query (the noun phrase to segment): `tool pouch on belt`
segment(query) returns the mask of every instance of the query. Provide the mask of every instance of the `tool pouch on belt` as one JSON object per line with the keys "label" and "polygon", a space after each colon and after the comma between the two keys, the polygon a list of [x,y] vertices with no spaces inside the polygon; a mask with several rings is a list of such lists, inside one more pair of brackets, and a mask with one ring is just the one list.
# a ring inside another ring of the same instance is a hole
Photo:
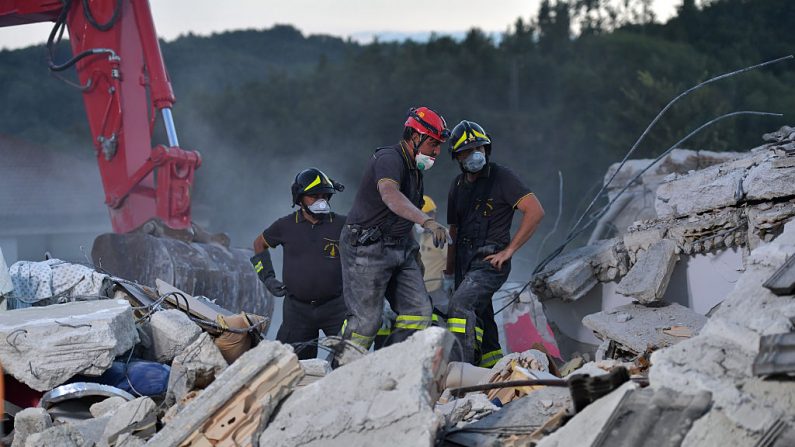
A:
{"label": "tool pouch on belt", "polygon": [[364,228],[354,225],[350,225],[351,243],[354,246],[366,246],[377,242],[381,239],[383,235],[380,227],[376,226],[368,228]]}

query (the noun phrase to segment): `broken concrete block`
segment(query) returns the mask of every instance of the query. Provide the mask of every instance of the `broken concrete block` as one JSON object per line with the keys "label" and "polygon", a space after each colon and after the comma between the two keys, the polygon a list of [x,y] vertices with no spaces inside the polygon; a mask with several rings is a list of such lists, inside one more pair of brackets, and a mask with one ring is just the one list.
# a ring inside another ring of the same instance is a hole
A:
{"label": "broken concrete block", "polygon": [[[568,389],[559,387],[545,387],[529,394],[525,397],[508,403],[502,408],[477,421],[467,425],[460,431],[453,431],[445,437],[445,441],[453,445],[472,446],[521,445],[531,445],[524,442],[524,438],[543,425],[554,415],[571,406],[571,397]],[[521,432],[517,430],[500,430],[501,427],[522,427]],[[484,396],[479,393],[475,396]]]}
{"label": "broken concrete block", "polygon": [[202,332],[200,327],[195,323],[183,312],[175,309],[156,312],[152,315],[150,321],[143,327],[150,337],[152,347],[147,359],[157,361],[161,363],[171,363],[175,356],[185,350]]}
{"label": "broken concrete block", "polygon": [[[704,316],[697,314],[688,308],[675,303],[660,307],[649,307],[639,304],[631,304],[620,306],[609,311],[587,315],[583,320],[584,325],[595,332],[603,340],[609,339],[619,344],[622,348],[635,354],[641,354],[650,348],[654,349],[672,345],[681,342],[683,338],[667,334],[663,331],[673,326],[686,326],[695,334],[703,327],[707,320]],[[624,314],[630,315],[631,319],[624,322],[618,322],[626,318]]]}
{"label": "broken concrete block", "polygon": [[220,351],[208,333],[202,333],[197,339],[174,358],[169,377],[167,397],[166,401],[172,403],[181,399],[189,392],[195,389],[204,389],[228,366]]}
{"label": "broken concrete block", "polygon": [[639,387],[632,382],[627,382],[609,394],[597,400],[586,407],[563,426],[549,436],[541,440],[538,447],[590,446],[594,444],[601,432],[601,428],[605,425],[612,414],[627,394]]}
{"label": "broken concrete block", "polygon": [[157,406],[151,398],[147,397],[141,397],[130,401],[126,402],[117,409],[113,414],[105,427],[103,434],[103,441],[99,443],[100,447],[116,445],[119,437],[124,434],[130,434],[142,439],[146,439],[155,433],[155,427],[157,420]]}
{"label": "broken concrete block", "polygon": [[76,428],[69,424],[62,424],[47,429],[39,433],[34,434],[28,437],[25,443],[25,447],[40,447],[47,446],[70,447],[93,447],[93,443],[85,440],[80,432]]}
{"label": "broken concrete block", "polygon": [[253,438],[261,421],[267,421],[274,409],[293,388],[303,374],[297,359],[291,348],[278,342],[262,341],[258,346],[248,351],[219,375],[208,387],[187,403],[161,431],[150,440],[151,445],[179,445],[184,442],[193,445],[211,445],[222,441],[242,445],[256,444]]}
{"label": "broken concrete block", "polygon": [[315,358],[317,359],[307,359],[299,361],[302,369],[304,371],[304,375],[300,382],[297,384],[297,388],[301,388],[317,381],[329,374],[332,370],[329,362],[325,360]]}
{"label": "broken concrete block", "polygon": [[450,426],[459,424],[464,425],[472,422],[500,409],[489,400],[485,394],[481,393],[471,393],[459,399],[455,399],[443,404],[437,404],[435,407],[435,412],[445,419],[445,425]]}
{"label": "broken concrete block", "polygon": [[14,418],[14,438],[11,447],[19,447],[24,446],[28,437],[34,434],[44,431],[52,426],[52,419],[45,409],[34,407],[24,409],[16,414]]}
{"label": "broken concrete block", "polygon": [[377,444],[384,446],[433,446],[441,421],[434,414],[433,405],[439,395],[453,338],[449,332],[437,327],[432,327],[415,334],[405,341],[376,351],[335,370],[323,379],[307,387],[295,391],[291,397],[283,403],[277,414],[259,438],[259,445],[276,446],[300,445],[305,446],[360,446]]}
{"label": "broken concrete block", "polygon": [[680,176],[659,185],[655,202],[655,207],[658,218],[662,219],[695,214],[713,209],[736,205],[743,198],[743,181],[749,168],[759,161],[767,157],[766,153],[752,155],[742,159],[724,163],[689,173],[688,175]]}
{"label": "broken concrete block", "polygon": [[105,438],[103,436],[106,427],[111,418],[110,414],[102,416],[78,421],[69,422],[72,428],[80,434],[86,443],[86,445],[92,446],[101,445]]}
{"label": "broken concrete block", "polygon": [[587,294],[598,282],[590,263],[587,259],[578,259],[563,267],[547,279],[547,286],[555,298],[558,297],[564,301],[575,301]]}
{"label": "broken concrete block", "polygon": [[759,165],[752,167],[743,181],[743,190],[745,191],[747,200],[752,201],[764,200],[787,197],[795,195],[795,157],[777,157],[763,161]]}
{"label": "broken concrete block", "polygon": [[138,340],[131,307],[128,302],[121,300],[99,300],[94,301],[68,303],[41,307],[33,307],[0,313],[0,361],[7,372],[37,391],[47,391],[65,382],[77,374],[100,375],[111,366],[114,358],[133,347]]}
{"label": "broken concrete block", "polygon": [[682,442],[681,447],[722,446],[754,446],[758,445],[759,435],[755,435],[740,427],[735,424],[723,414],[720,410],[714,408],[705,415],[694,422],[690,430]]}
{"label": "broken concrete block", "polygon": [[675,252],[677,246],[672,240],[663,239],[651,245],[645,253],[639,256],[637,261],[618,285],[616,292],[636,299],[642,303],[651,303],[661,300],[664,294],[678,258]]}
{"label": "broken concrete block", "polygon": [[121,397],[117,396],[113,396],[91,405],[89,410],[92,416],[96,418],[100,417],[106,414],[112,413],[117,409],[123,404],[127,402],[127,400]]}

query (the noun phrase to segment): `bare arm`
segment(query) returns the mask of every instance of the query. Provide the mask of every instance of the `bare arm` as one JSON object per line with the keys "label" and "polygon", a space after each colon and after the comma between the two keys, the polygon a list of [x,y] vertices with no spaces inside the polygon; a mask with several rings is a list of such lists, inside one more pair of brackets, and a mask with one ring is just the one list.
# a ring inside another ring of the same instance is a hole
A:
{"label": "bare arm", "polygon": [[401,217],[410,221],[421,225],[431,218],[415,206],[404,194],[400,192],[398,184],[390,179],[383,179],[378,182],[378,190],[382,200],[385,204],[392,212]]}
{"label": "bare arm", "polygon": [[537,228],[545,213],[540,203],[534,194],[529,194],[520,200],[517,205],[517,209],[523,213],[521,222],[518,230],[506,248],[502,251],[486,257],[485,260],[489,261],[495,268],[500,269],[503,263],[512,257],[512,255],[528,241]]}
{"label": "bare arm", "polygon": [[263,235],[259,234],[257,238],[255,240],[253,244],[253,248],[255,253],[260,253],[270,248],[265,240]]}

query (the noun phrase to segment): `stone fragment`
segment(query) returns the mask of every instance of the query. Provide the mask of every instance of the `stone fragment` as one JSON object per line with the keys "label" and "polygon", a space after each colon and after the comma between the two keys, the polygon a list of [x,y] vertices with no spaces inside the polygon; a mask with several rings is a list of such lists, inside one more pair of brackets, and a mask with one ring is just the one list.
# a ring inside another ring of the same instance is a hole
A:
{"label": "stone fragment", "polygon": [[699,170],[663,183],[658,187],[655,208],[659,219],[692,215],[713,209],[736,205],[742,198],[742,183],[748,169],[758,162],[768,157],[768,153],[759,153],[737,160],[724,163]]}
{"label": "stone fragment", "polygon": [[[465,430],[453,432],[444,439],[456,445],[478,446],[497,445],[528,445],[527,443],[517,442],[517,436],[528,435],[543,425],[557,413],[571,407],[571,397],[568,389],[559,387],[544,387],[529,394],[525,397],[508,403],[500,410],[466,426]],[[522,427],[521,434],[507,430],[501,433],[498,427]]]}
{"label": "stone fragment", "polygon": [[73,426],[69,424],[62,424],[47,429],[39,433],[34,434],[28,437],[25,443],[25,447],[42,447],[47,446],[70,447],[93,447],[93,443],[85,440],[79,431]]}
{"label": "stone fragment", "polygon": [[113,396],[91,405],[89,409],[91,415],[97,418],[102,416],[113,412],[117,409],[122,405],[128,401],[123,398],[117,396]]}
{"label": "stone fragment", "polygon": [[175,309],[170,309],[154,313],[144,329],[148,334],[151,341],[151,351],[147,353],[148,359],[157,361],[161,363],[171,363],[175,356],[185,350],[202,332],[200,327],[195,323],[183,312]]}
{"label": "stone fragment", "polygon": [[[612,340],[620,345],[624,349],[637,354],[644,353],[648,348],[656,349],[678,343],[685,339],[663,333],[672,326],[686,326],[695,334],[703,327],[707,320],[704,316],[697,314],[688,308],[675,303],[659,307],[649,307],[639,304],[631,304],[620,306],[608,312],[600,312],[588,315],[583,320],[583,324],[594,332],[603,340]],[[622,314],[629,314],[632,319],[617,325],[617,316]]]}
{"label": "stone fragment", "polygon": [[434,411],[440,416],[444,418],[447,426],[470,423],[500,409],[490,401],[484,393],[471,393],[459,399],[455,399],[443,404],[437,404]]}
{"label": "stone fragment", "polygon": [[558,297],[565,301],[575,301],[584,296],[597,284],[597,279],[589,262],[585,259],[579,259],[567,265],[559,270],[547,280],[547,286],[555,298]]}
{"label": "stone fragment", "polygon": [[16,414],[14,418],[14,438],[11,447],[19,447],[24,446],[27,439],[31,435],[44,431],[52,426],[52,419],[45,409],[36,407],[24,409]]}
{"label": "stone fragment", "polygon": [[319,380],[329,374],[332,370],[329,362],[325,360],[316,358],[316,359],[299,360],[302,369],[304,372],[304,376],[298,384],[298,388],[306,386]]}
{"label": "stone fragment", "polygon": [[766,160],[758,165],[751,168],[747,175],[743,181],[743,189],[746,194],[746,199],[750,201],[766,200],[787,197],[795,195],[795,157],[777,157]]}
{"label": "stone fragment", "polygon": [[562,427],[541,441],[537,446],[544,447],[589,446],[594,444],[601,432],[601,428],[605,425],[615,409],[619,406],[625,396],[639,387],[632,382],[627,382],[617,389],[587,406]]}
{"label": "stone fragment", "polygon": [[[415,334],[405,341],[376,351],[335,370],[323,379],[307,387],[295,391],[291,397],[283,403],[278,413],[259,438],[259,445],[276,446],[361,446],[377,444],[384,446],[433,446],[441,421],[434,413],[433,406],[439,395],[446,368],[447,358],[453,343],[452,335],[443,329],[432,327]],[[382,386],[388,382],[394,384],[394,388]]]}
{"label": "stone fragment", "polygon": [[198,338],[174,358],[169,376],[168,389],[166,402],[173,403],[181,399],[190,391],[196,389],[204,389],[228,366],[226,361],[208,333],[202,333]]}
{"label": "stone fragment", "polygon": [[[253,439],[261,422],[269,420],[274,409],[292,390],[303,374],[297,359],[291,348],[274,341],[262,341],[258,346],[246,352],[224,371],[204,390],[186,404],[161,431],[150,440],[150,444],[168,446],[185,444],[198,445],[209,445],[223,441],[231,444],[236,441],[240,445],[256,445]],[[336,400],[338,390],[323,397]],[[312,403],[303,411],[308,412],[319,405]]]}
{"label": "stone fragment", "polygon": [[643,303],[650,303],[661,300],[664,294],[678,258],[675,252],[676,245],[672,240],[663,239],[651,245],[643,255],[639,256],[636,263],[621,281],[616,289],[617,293],[634,298]]}
{"label": "stone fragment", "polygon": [[115,357],[132,348],[138,339],[131,307],[128,302],[121,300],[96,300],[22,309],[0,313],[0,359],[5,371],[37,391],[47,391],[65,382],[76,374],[99,375],[110,367]]}
{"label": "stone fragment", "polygon": [[99,447],[116,445],[119,437],[124,434],[131,434],[144,440],[154,434],[156,422],[157,406],[151,398],[147,397],[141,397],[130,401],[126,402],[115,411],[108,422],[103,433],[103,440],[99,443]]}

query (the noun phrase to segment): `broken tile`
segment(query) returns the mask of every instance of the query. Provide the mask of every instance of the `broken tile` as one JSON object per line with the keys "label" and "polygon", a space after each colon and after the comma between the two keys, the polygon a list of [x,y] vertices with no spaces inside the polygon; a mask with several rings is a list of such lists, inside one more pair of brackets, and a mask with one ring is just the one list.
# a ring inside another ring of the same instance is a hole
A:
{"label": "broken tile", "polygon": [[440,421],[434,414],[433,405],[440,393],[441,383],[446,370],[448,356],[453,343],[453,336],[443,328],[432,327],[415,334],[405,341],[380,349],[337,369],[320,381],[294,392],[282,405],[277,414],[259,438],[260,445],[345,446],[392,445],[433,446]]}
{"label": "broken tile", "polygon": [[138,339],[131,308],[128,302],[121,300],[97,300],[27,308],[0,313],[0,361],[7,372],[37,391],[47,391],[65,382],[77,374],[100,375],[111,366],[115,357],[132,348]]}
{"label": "broken tile", "polygon": [[678,258],[675,252],[677,246],[672,240],[662,239],[649,247],[644,254],[638,256],[637,261],[621,281],[616,290],[620,294],[634,298],[643,303],[650,303],[661,300],[664,294]]}

